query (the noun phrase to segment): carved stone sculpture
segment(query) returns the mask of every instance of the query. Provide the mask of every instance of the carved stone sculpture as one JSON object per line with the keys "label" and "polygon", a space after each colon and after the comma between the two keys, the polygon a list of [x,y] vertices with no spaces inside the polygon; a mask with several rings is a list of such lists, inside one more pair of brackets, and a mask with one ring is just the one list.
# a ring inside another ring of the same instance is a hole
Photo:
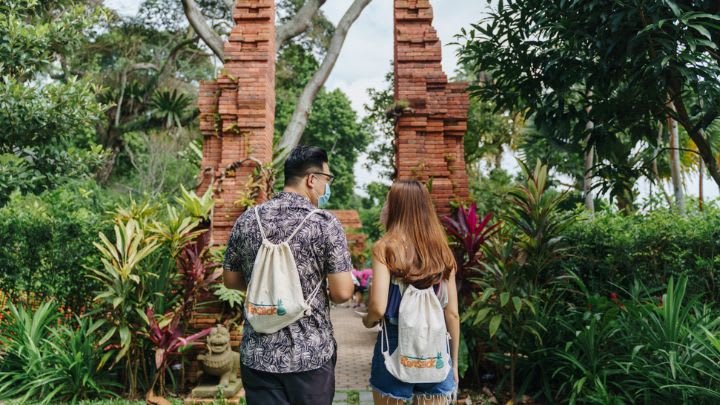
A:
{"label": "carved stone sculpture", "polygon": [[230,343],[230,334],[227,328],[222,325],[218,325],[213,328],[206,341],[207,353],[198,356],[202,369],[201,375],[219,377],[219,383],[214,385],[212,384],[202,384],[193,390],[192,396],[195,398],[201,398],[214,397],[221,390],[225,397],[230,397],[239,391],[241,385],[237,376],[240,366],[240,357],[239,353],[232,350]]}

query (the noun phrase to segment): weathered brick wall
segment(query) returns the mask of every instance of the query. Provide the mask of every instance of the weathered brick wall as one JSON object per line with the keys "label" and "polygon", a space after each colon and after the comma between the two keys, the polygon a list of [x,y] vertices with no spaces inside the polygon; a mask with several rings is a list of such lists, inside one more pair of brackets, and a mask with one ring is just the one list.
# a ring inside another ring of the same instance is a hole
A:
{"label": "weathered brick wall", "polygon": [[[234,223],[242,212],[242,208],[235,204],[257,164],[272,162],[272,148],[274,129],[275,101],[275,5],[273,0],[237,0],[233,15],[235,25],[224,47],[225,56],[224,67],[215,81],[201,81],[199,102],[200,114],[200,128],[204,138],[201,180],[197,192],[202,195],[211,185],[214,189],[215,208],[211,223],[211,245],[221,245],[226,243]],[[191,322],[191,328],[201,329],[213,326],[220,320],[221,306],[215,304],[203,306],[202,313],[196,313]],[[188,376],[190,383],[194,383],[199,364],[192,360]],[[240,332],[231,331],[232,347],[238,347],[240,340]],[[210,295],[200,298],[204,301],[214,300],[215,296]],[[204,351],[204,345],[198,343],[197,348]]]}
{"label": "weathered brick wall", "polygon": [[[275,6],[273,0],[238,0],[233,13],[235,25],[225,45],[225,65],[216,81],[201,81],[199,98],[201,131],[204,137],[202,168],[202,181],[197,191],[204,194],[212,181],[215,180],[215,209],[212,221],[212,244],[225,244],[236,219],[242,212],[242,208],[234,204],[256,165],[256,161],[267,163],[272,160],[272,147],[274,128],[275,102]],[[249,158],[255,159],[246,161],[233,171],[227,168]]]}
{"label": "weathered brick wall", "polygon": [[364,264],[367,235],[362,232],[362,223],[359,214],[356,210],[331,210],[330,212],[336,216],[345,229],[348,246],[352,254],[354,261],[360,263],[353,263],[355,266],[362,267]]}
{"label": "weathered brick wall", "polygon": [[398,106],[408,106],[397,120],[395,148],[396,154],[396,179],[417,179],[424,182],[432,181],[432,195],[439,215],[450,214],[450,201],[465,200],[469,196],[467,176],[465,171],[463,137],[467,129],[468,96],[464,91],[466,83],[449,83],[441,65],[442,58],[440,41],[432,25],[433,11],[429,0],[394,0],[394,53],[395,99]]}

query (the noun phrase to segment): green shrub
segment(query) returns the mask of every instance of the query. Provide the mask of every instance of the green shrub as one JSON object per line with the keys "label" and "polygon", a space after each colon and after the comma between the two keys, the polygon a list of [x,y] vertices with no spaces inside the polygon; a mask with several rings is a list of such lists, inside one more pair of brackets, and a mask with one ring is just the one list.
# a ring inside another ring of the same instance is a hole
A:
{"label": "green shrub", "polygon": [[609,298],[585,292],[585,306],[568,307],[567,311],[555,314],[555,320],[565,332],[549,338],[542,350],[549,354],[545,358],[546,384],[554,387],[552,395],[548,400],[573,404],[714,404],[720,397],[720,373],[717,369],[718,349],[716,336],[720,331],[720,311],[703,304],[695,297],[686,297],[688,277],[682,277],[676,282],[671,278],[663,295],[658,297],[638,284],[625,297],[613,295]]}
{"label": "green shrub", "polygon": [[54,403],[60,400],[75,402],[82,399],[116,396],[110,388],[118,387],[109,374],[101,368],[103,352],[98,346],[98,337],[97,332],[102,323],[85,318],[75,317],[69,325],[58,324],[58,306],[52,302],[44,302],[33,312],[21,305],[17,307],[10,303],[10,317],[3,322],[0,335],[0,399],[12,399],[21,398],[22,402],[33,399],[46,403]]}
{"label": "green shrub", "polygon": [[684,216],[664,210],[629,216],[608,212],[598,212],[594,218],[588,218],[576,224],[564,233],[572,245],[571,254],[560,263],[562,269],[579,275],[591,291],[606,294],[616,292],[620,288],[629,289],[636,278],[650,289],[664,287],[671,276],[688,275],[688,294],[702,294],[706,299],[716,301],[720,296],[720,211],[709,206],[704,213],[694,213]]}
{"label": "green shrub", "polygon": [[11,301],[24,300],[30,295],[39,300],[48,297],[54,298],[58,304],[77,312],[90,301],[96,283],[85,276],[85,267],[99,262],[99,253],[92,244],[99,232],[111,228],[108,215],[104,213],[110,206],[111,200],[93,181],[73,183],[37,196],[14,193],[8,204],[0,209],[0,290],[10,295]]}

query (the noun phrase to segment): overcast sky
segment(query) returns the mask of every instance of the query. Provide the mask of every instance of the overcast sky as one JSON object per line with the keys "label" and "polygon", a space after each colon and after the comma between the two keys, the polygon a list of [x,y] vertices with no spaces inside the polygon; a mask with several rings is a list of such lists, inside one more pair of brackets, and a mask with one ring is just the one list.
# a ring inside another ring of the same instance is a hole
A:
{"label": "overcast sky", "polygon": [[[393,48],[393,21],[392,12],[393,2],[389,0],[374,0],[367,7],[352,27],[347,37],[341,54],[326,84],[329,89],[340,88],[349,96],[355,109],[359,114],[363,114],[363,104],[368,100],[367,88],[382,88],[385,74],[390,70]],[[488,3],[482,0],[432,0],[435,18],[433,23],[443,45],[443,64],[446,75],[452,76],[457,64],[456,47],[448,44],[455,41],[455,37],[463,27],[468,28],[471,24],[481,19]],[[352,0],[328,0],[322,9],[334,24],[339,21]],[[105,0],[108,6],[117,10],[124,15],[134,15],[143,0]],[[362,168],[362,157],[355,170],[358,188],[371,181],[377,180],[377,175]],[[706,176],[704,183],[706,197],[717,197],[719,193],[717,184]],[[697,195],[698,185],[697,174],[690,174],[686,179],[687,194]],[[510,154],[506,154],[503,166],[512,171],[516,170],[514,160]],[[641,193],[645,194],[648,187],[644,182],[640,185]]]}

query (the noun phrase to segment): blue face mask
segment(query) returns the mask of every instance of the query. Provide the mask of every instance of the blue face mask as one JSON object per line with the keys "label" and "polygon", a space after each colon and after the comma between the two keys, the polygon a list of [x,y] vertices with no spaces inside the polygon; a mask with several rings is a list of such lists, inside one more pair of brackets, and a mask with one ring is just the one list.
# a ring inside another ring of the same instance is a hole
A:
{"label": "blue face mask", "polygon": [[325,192],[323,195],[318,198],[318,206],[321,207],[326,206],[330,198],[331,194],[330,185],[326,183]]}

